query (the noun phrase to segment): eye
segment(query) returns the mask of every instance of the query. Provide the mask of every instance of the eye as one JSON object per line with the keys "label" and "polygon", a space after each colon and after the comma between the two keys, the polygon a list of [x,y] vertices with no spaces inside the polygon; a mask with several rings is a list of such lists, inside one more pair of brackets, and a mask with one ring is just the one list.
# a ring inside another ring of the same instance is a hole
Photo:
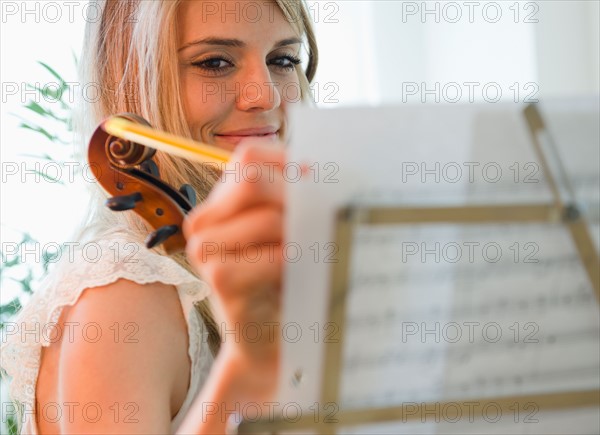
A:
{"label": "eye", "polygon": [[288,72],[294,70],[296,65],[300,64],[301,60],[297,57],[293,55],[282,55],[269,60],[268,64],[274,66],[278,69],[284,72]]}
{"label": "eye", "polygon": [[200,69],[209,74],[217,75],[218,74],[223,73],[234,66],[231,60],[222,57],[211,57],[209,58],[193,62],[192,61],[192,65]]}

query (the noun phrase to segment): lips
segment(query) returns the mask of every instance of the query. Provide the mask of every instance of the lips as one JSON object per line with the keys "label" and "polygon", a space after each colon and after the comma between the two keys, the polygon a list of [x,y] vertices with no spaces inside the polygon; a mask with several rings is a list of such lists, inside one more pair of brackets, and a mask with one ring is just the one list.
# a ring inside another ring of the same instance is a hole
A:
{"label": "lips", "polygon": [[233,131],[216,134],[215,135],[216,138],[222,139],[233,144],[237,144],[243,140],[250,137],[271,139],[276,140],[278,137],[279,129],[271,126],[266,126],[268,127],[252,128]]}
{"label": "lips", "polygon": [[277,133],[278,128],[269,126],[266,127],[245,129],[215,134],[217,136],[262,136]]}

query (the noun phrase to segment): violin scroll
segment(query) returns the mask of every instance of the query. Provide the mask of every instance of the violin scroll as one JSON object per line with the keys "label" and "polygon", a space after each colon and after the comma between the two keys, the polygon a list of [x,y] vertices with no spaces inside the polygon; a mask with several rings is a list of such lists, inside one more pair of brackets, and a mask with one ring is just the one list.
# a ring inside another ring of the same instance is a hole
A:
{"label": "violin scroll", "polygon": [[118,138],[111,137],[107,141],[107,156],[113,165],[123,168],[131,168],[142,164],[151,159],[155,153],[154,149],[147,147],[128,141]]}
{"label": "violin scroll", "polygon": [[[152,160],[156,150],[110,134],[103,129],[104,121],[92,135],[88,149],[88,159],[92,173],[110,197],[105,204],[112,210],[117,211],[132,210],[146,221],[153,230],[146,240],[146,245],[149,249],[162,244],[167,253],[175,253],[184,250],[186,242],[181,227],[186,214],[192,209],[196,201],[196,195],[192,187],[187,184],[176,190],[160,179],[158,165]],[[134,122],[149,126],[148,122],[137,115],[126,113],[115,116]]]}

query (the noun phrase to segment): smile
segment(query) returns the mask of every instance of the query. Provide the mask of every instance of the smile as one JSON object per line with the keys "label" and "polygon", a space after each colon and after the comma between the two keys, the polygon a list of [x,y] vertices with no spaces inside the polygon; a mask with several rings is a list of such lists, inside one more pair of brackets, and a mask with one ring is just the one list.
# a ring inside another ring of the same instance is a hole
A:
{"label": "smile", "polygon": [[229,132],[224,133],[220,134],[215,134],[216,138],[235,144],[237,144],[246,138],[255,137],[277,140],[279,133],[279,129],[270,127],[263,128],[253,129],[248,129]]}

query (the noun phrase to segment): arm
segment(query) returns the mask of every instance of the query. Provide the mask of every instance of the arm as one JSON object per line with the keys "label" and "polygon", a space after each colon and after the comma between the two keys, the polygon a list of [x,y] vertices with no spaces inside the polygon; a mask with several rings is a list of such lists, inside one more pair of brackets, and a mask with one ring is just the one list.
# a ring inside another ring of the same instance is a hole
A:
{"label": "arm", "polygon": [[71,404],[72,413],[63,412],[60,422],[60,433],[68,434],[121,433],[136,434],[169,433],[175,393],[182,383],[187,388],[190,364],[187,355],[187,339],[186,324],[175,287],[157,283],[141,285],[123,279],[106,286],[86,289],[74,307],[66,308],[61,318],[66,322],[75,322],[78,332],[88,330],[88,334],[74,333],[71,340],[65,333],[60,344],[57,392],[58,404]]}
{"label": "arm", "polygon": [[[260,340],[240,334],[228,334],[222,338],[222,347],[206,385],[177,433],[186,434],[224,433],[229,411],[243,409],[246,403],[251,402],[261,405],[270,400],[275,391],[278,373],[280,344],[280,293],[282,266],[282,240],[284,187],[281,171],[285,162],[283,152],[275,147],[239,146],[232,160],[232,167],[247,175],[248,179],[232,175],[219,182],[203,206],[196,209],[185,222],[184,229],[188,242],[187,249],[188,258],[214,291],[216,319],[222,331],[243,331],[246,324],[261,326]],[[261,250],[259,261],[255,250],[245,258],[248,246]],[[258,167],[257,163],[261,164],[258,174],[247,174]],[[263,409],[265,418],[269,414]]]}
{"label": "arm", "polygon": [[210,376],[204,386],[201,394],[194,402],[182,424],[178,429],[177,434],[226,434],[227,420],[237,405],[240,410],[243,406],[240,399],[240,392],[239,386],[242,382],[245,371],[240,366],[236,364],[235,359],[224,355],[223,350],[212,367]]}

